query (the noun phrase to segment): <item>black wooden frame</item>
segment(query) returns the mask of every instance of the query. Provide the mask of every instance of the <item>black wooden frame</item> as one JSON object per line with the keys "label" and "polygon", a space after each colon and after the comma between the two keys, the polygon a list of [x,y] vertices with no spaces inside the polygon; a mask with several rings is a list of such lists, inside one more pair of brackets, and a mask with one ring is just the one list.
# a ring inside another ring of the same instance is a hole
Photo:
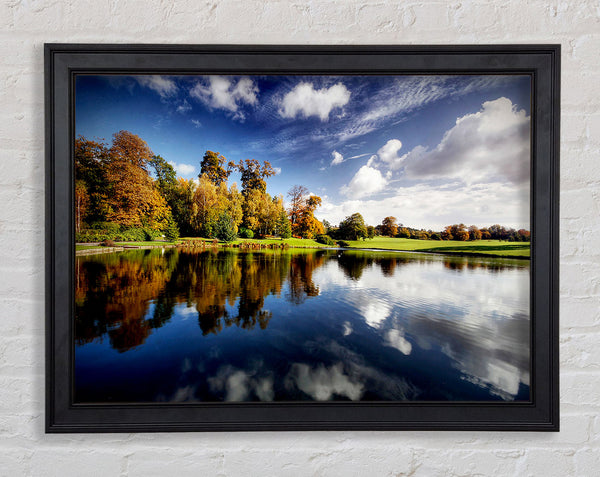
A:
{"label": "black wooden frame", "polygon": [[[402,46],[276,46],[45,44],[46,241],[46,431],[54,433],[75,432],[123,432],[277,430],[477,430],[559,431],[558,344],[558,290],[560,45]],[[301,402],[157,404],[76,404],[72,403],[74,234],[73,193],[74,77],[76,73],[226,74],[527,74],[532,80],[531,241],[531,272],[532,364],[531,399],[530,403],[400,402]]]}

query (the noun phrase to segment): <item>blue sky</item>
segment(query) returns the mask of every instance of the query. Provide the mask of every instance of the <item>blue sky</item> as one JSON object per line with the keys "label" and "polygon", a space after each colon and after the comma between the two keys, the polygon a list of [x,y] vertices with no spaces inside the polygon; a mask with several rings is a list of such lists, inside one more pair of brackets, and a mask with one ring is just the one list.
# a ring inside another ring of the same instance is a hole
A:
{"label": "blue sky", "polygon": [[[385,216],[392,215],[407,226],[439,230],[445,225],[461,222],[481,226],[497,224],[529,229],[530,81],[528,76],[215,76],[206,76],[78,76],[76,82],[76,134],[110,142],[113,133],[124,129],[138,135],[158,154],[174,165],[179,176],[196,179],[205,150],[217,151],[232,161],[249,158],[269,161],[278,173],[268,180],[268,193],[285,195],[294,184],[301,184],[324,200],[315,215],[334,224],[351,214],[359,211],[370,225],[378,225]],[[239,182],[239,175],[233,173],[229,182]]]}

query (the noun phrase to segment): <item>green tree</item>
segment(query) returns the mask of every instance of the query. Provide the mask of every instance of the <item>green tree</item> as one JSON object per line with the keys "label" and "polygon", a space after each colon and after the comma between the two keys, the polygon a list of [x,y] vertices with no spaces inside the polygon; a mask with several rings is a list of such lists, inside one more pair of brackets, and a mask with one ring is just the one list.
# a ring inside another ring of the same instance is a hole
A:
{"label": "green tree", "polygon": [[236,237],[236,227],[234,225],[233,219],[227,211],[222,211],[216,221],[214,227],[214,233],[215,237],[223,241],[228,242],[233,241]]}
{"label": "green tree", "polygon": [[292,234],[292,230],[291,223],[285,210],[282,208],[279,212],[279,218],[277,227],[279,228],[277,232],[281,238],[285,239],[290,238]]}
{"label": "green tree", "polygon": [[368,232],[363,218],[360,213],[355,213],[350,216],[345,218],[339,225],[339,234],[343,239],[348,240],[353,240],[364,239],[368,237]]}

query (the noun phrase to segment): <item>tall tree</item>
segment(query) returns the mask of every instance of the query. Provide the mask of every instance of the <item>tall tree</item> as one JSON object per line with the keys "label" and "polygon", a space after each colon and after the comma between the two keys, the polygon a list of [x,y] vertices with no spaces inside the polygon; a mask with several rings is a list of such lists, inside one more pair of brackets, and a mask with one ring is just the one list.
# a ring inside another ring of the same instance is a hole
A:
{"label": "tall tree", "polygon": [[231,172],[231,168],[225,168],[224,166],[226,159],[225,157],[217,152],[207,150],[201,162],[201,170],[198,178],[203,174],[206,174],[210,181],[217,186],[224,182],[226,182]]}
{"label": "tall tree", "polygon": [[266,178],[270,177],[277,174],[268,161],[264,161],[262,167],[258,160],[254,159],[247,159],[245,160],[240,160],[238,164],[231,162],[230,161],[229,166],[238,170],[241,174],[242,192],[245,196],[252,190],[257,190],[262,192],[266,192]]}
{"label": "tall tree", "polygon": [[290,201],[290,207],[288,211],[292,228],[294,232],[303,210],[305,204],[306,198],[309,193],[308,189],[302,185],[294,185],[288,192],[287,196],[289,197]]}
{"label": "tall tree", "polygon": [[214,236],[214,230],[219,213],[217,188],[205,173],[200,176],[199,182],[194,192],[193,203],[193,225],[195,232],[201,236],[210,238]]}
{"label": "tall tree", "polygon": [[322,201],[320,197],[312,195],[307,198],[301,211],[300,216],[296,223],[296,233],[304,238],[311,238],[324,233],[323,225],[314,216],[315,210],[321,205]]}
{"label": "tall tree", "polygon": [[109,159],[109,151],[104,143],[88,140],[82,136],[75,138],[74,149],[76,192],[76,214],[80,228],[84,222],[89,223],[106,220],[107,207],[106,200],[110,192],[110,185],[106,176],[106,170]]}
{"label": "tall tree", "polygon": [[171,214],[168,205],[157,189],[148,173],[147,166],[153,155],[146,142],[136,135],[126,131],[120,131],[113,135],[113,140],[109,153],[109,159],[106,169],[106,178],[111,185],[111,190],[106,202],[108,206],[107,219],[112,222],[125,226],[143,226],[158,230],[165,230],[168,225]]}

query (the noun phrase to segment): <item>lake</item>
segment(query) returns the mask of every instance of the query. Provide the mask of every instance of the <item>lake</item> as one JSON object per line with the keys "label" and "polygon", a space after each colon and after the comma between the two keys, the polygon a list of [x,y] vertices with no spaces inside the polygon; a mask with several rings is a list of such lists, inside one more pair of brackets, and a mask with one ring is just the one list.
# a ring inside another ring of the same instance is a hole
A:
{"label": "lake", "polygon": [[449,256],[429,254],[344,250],[269,250],[249,252],[236,249],[155,249],[76,257],[75,274],[75,402],[303,401],[308,400],[417,401],[528,401],[530,397],[530,269],[528,260]]}

